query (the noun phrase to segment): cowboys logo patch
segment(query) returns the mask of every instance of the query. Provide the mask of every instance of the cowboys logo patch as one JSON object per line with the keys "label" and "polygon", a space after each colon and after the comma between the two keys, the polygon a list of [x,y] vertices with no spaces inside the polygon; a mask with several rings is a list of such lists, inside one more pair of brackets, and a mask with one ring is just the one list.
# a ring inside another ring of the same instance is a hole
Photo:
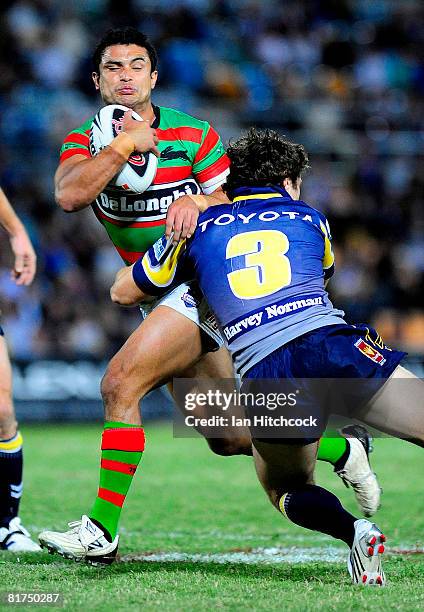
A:
{"label": "cowboys logo patch", "polygon": [[361,338],[355,342],[355,347],[362,353],[367,357],[379,365],[383,365],[386,361],[383,355],[378,351],[367,343],[364,339]]}

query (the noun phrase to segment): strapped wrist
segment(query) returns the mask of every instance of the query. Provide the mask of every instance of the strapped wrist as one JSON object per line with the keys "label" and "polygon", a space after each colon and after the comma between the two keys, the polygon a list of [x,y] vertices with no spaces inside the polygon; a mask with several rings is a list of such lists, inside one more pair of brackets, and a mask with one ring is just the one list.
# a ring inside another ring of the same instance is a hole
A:
{"label": "strapped wrist", "polygon": [[122,132],[116,136],[109,146],[121,155],[126,161],[129,157],[136,149],[135,143],[129,134],[125,132]]}

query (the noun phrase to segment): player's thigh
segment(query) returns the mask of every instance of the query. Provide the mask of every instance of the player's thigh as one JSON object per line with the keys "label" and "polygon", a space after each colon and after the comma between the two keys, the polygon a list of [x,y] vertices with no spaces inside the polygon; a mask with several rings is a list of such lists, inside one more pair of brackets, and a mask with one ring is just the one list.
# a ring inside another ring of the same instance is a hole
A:
{"label": "player's thigh", "polygon": [[392,375],[372,400],[358,414],[358,418],[367,424],[396,437],[407,438],[420,446],[424,446],[424,381],[402,366],[397,366]]}
{"label": "player's thigh", "polygon": [[252,442],[256,470],[259,480],[268,494],[273,504],[277,506],[279,500],[284,493],[295,488],[314,483],[314,471],[318,446],[317,441],[306,444],[288,443],[272,440],[268,441],[264,439],[259,440],[254,438]]}
{"label": "player's thigh", "polygon": [[15,421],[12,398],[12,371],[6,343],[4,337],[0,335],[0,427],[9,425]]}
{"label": "player's thigh", "polygon": [[[188,412],[185,408],[184,402],[180,392],[172,384],[170,388],[176,403],[184,414],[191,414],[196,418],[209,419],[213,416],[226,418],[226,423],[222,425],[199,425],[195,427],[198,432],[205,437],[212,451],[219,455],[228,456],[239,454],[251,455],[251,437],[248,427],[237,424],[236,419],[241,419],[246,416],[244,410],[236,401],[226,402],[223,406],[212,402],[198,404]],[[236,398],[237,385],[235,381],[232,361],[229,353],[225,347],[221,347],[218,351],[206,353],[195,363],[182,374],[183,377],[192,379],[192,384],[184,380],[184,389],[186,393],[190,393],[192,397],[201,394],[220,392],[226,393],[228,397],[232,396]]]}
{"label": "player's thigh", "polygon": [[175,376],[181,376],[183,371],[199,359],[202,353],[202,344],[199,328],[194,322],[167,306],[157,306],[131,335],[122,347],[111,360],[106,373],[103,385],[103,389],[116,386],[123,392],[142,395]]}
{"label": "player's thigh", "polygon": [[231,357],[227,349],[224,346],[214,352],[210,352],[203,354],[199,360],[188,370],[191,376],[206,379],[234,379],[234,370]]}
{"label": "player's thigh", "polygon": [[[232,390],[235,385],[234,374],[232,362],[230,355],[225,347],[221,347],[218,351],[205,353],[199,356],[198,359],[180,373],[179,377],[188,380],[184,380],[184,393],[179,392],[178,386],[178,381],[169,381],[168,387],[176,403],[181,410],[185,412],[184,397],[185,393],[196,394],[200,393],[204,394],[222,388],[222,381],[227,381]],[[202,402],[189,413],[202,418],[215,414],[214,407],[208,404],[204,406]]]}

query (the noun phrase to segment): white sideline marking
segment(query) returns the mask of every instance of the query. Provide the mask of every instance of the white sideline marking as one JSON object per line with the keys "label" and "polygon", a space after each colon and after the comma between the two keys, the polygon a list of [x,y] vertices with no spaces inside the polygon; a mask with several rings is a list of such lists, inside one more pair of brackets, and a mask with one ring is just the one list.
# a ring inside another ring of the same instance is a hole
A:
{"label": "white sideline marking", "polygon": [[[253,549],[249,551],[238,551],[219,553],[159,552],[149,552],[137,554],[130,554],[119,557],[121,562],[141,561],[150,562],[180,562],[248,564],[265,563],[263,564],[322,562],[330,563],[346,561],[348,549],[344,547],[333,546],[308,548],[296,546],[288,547],[262,547]],[[386,548],[386,552],[389,556],[394,555],[424,555],[424,548],[407,547],[398,547]]]}
{"label": "white sideline marking", "polygon": [[[275,541],[277,537],[291,543],[304,542],[311,542],[311,534],[298,534],[282,533],[262,534],[244,534],[241,538],[240,533],[234,533],[217,530],[197,531],[198,530],[162,531],[155,532],[147,530],[134,531],[126,530],[124,527],[120,529],[120,534],[129,537],[151,537],[167,539],[177,539],[191,537],[198,539],[208,539],[215,538],[221,540],[237,541],[239,543],[251,540]],[[328,542],[328,536],[314,532],[314,541],[319,541]]]}
{"label": "white sideline marking", "polygon": [[294,547],[284,548],[280,547],[264,548],[257,548],[247,552],[205,553],[163,552],[125,555],[120,558],[121,562],[137,561],[156,562],[186,562],[209,563],[218,563],[222,564],[231,563],[239,564],[272,563],[299,563],[314,562],[318,561],[331,563],[338,562],[345,562],[349,549],[332,546],[323,548],[306,548]]}

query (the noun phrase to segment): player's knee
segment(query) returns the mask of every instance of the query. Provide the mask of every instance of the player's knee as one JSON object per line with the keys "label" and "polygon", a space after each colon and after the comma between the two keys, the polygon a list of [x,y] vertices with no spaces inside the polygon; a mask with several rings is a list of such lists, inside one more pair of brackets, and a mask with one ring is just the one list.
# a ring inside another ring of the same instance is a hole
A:
{"label": "player's knee", "polygon": [[121,404],[121,405],[130,404],[141,399],[150,389],[147,382],[144,385],[144,380],[142,375],[136,374],[120,359],[113,359],[109,364],[101,383],[101,393],[103,401],[108,405]]}
{"label": "player's knee", "polygon": [[251,440],[246,438],[235,438],[233,439],[207,439],[208,444],[213,453],[222,456],[249,455],[252,455]]}
{"label": "player's knee", "polygon": [[104,402],[108,404],[113,404],[122,401],[126,394],[127,390],[124,383],[125,379],[125,373],[123,369],[120,365],[111,362],[109,365],[101,382],[101,394]]}
{"label": "player's knee", "polygon": [[276,491],[278,499],[286,493],[291,491],[306,486],[304,485],[314,484],[314,474],[313,469],[310,470],[306,467],[300,467],[294,471],[293,469],[288,473],[282,474],[280,483],[279,483]]}
{"label": "player's knee", "polygon": [[307,485],[314,484],[313,472],[300,470],[288,475],[283,475],[280,481],[267,489],[266,491],[273,506],[280,512],[280,508],[279,504],[282,497],[291,492],[304,487]]}

